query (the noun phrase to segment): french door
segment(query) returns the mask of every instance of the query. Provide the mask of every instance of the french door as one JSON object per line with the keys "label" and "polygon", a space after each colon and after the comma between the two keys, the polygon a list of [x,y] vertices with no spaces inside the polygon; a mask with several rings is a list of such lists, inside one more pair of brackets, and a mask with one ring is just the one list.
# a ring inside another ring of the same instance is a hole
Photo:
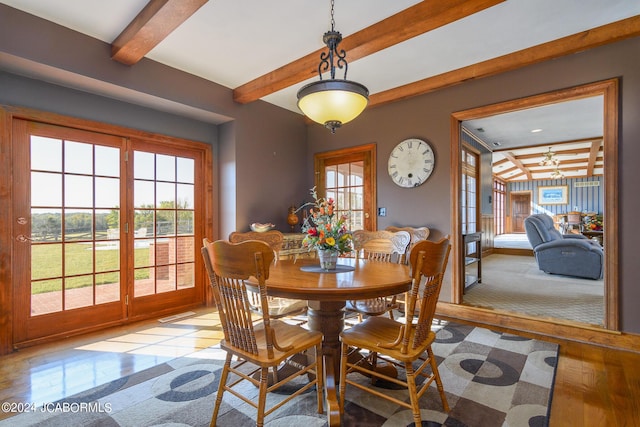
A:
{"label": "french door", "polygon": [[13,175],[14,185],[13,208],[15,219],[13,226],[14,345],[121,322],[125,320],[203,301],[202,280],[196,280],[196,241],[202,238],[200,199],[194,196],[201,190],[198,179],[203,163],[196,150],[181,149],[112,135],[16,119],[13,123]]}
{"label": "french door", "polygon": [[376,204],[375,155],[375,145],[371,144],[362,146],[316,154],[315,159],[315,167],[316,185],[320,197],[333,198],[336,202],[336,211],[338,215],[347,214],[349,229],[353,231],[358,230],[376,230],[377,224],[374,208]]}
{"label": "french door", "polygon": [[129,292],[129,315],[133,317],[144,316],[151,312],[169,309],[204,301],[204,280],[196,280],[202,239],[203,208],[202,198],[195,196],[204,193],[202,160],[198,151],[191,153],[184,147],[172,149],[143,141],[132,140],[133,165],[132,179],[128,188],[133,189],[132,200],[133,215],[128,220],[128,234],[133,245],[133,255],[132,268],[128,269],[130,287]]}

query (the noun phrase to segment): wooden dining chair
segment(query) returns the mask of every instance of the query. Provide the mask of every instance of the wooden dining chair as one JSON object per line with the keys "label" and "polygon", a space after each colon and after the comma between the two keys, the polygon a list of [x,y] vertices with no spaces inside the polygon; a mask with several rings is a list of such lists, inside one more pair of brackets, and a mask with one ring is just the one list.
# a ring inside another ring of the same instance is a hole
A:
{"label": "wooden dining chair", "polygon": [[407,226],[403,227],[393,226],[389,226],[384,230],[393,232],[404,231],[409,232],[411,239],[409,245],[407,249],[407,253],[405,258],[405,262],[408,263],[409,258],[408,257],[411,250],[416,243],[422,240],[426,240],[430,234],[430,229],[427,227],[411,227]]}
{"label": "wooden dining chair", "polygon": [[[224,392],[228,392],[257,409],[256,426],[263,426],[265,417],[315,385],[317,393],[317,413],[323,413],[324,382],[323,378],[322,333],[305,329],[270,317],[266,292],[266,281],[269,276],[269,269],[274,257],[273,251],[266,243],[254,240],[235,244],[221,240],[214,242],[204,239],[202,253],[221,322],[224,336],[219,345],[227,353],[218,388],[211,424],[215,427]],[[300,388],[279,402],[266,409],[266,394],[275,391],[295,378],[306,373],[309,379]],[[261,319],[255,322],[250,307],[248,291],[245,282],[251,275],[257,280],[261,305],[264,313]],[[316,357],[310,358],[308,364],[296,366],[294,372],[283,378],[277,378],[278,366],[287,363],[291,355],[306,352]],[[246,380],[260,389],[257,401],[249,397],[240,384]],[[255,369],[241,369],[246,364],[254,365]],[[268,381],[271,369],[272,385]],[[238,359],[232,363],[233,356]]]}
{"label": "wooden dining chair", "polygon": [[[387,231],[371,231],[359,230],[353,232],[354,247],[356,254],[356,258],[361,258],[373,262],[394,262],[399,263],[403,262],[411,238],[408,232],[404,231],[393,232]],[[362,321],[363,316],[375,316],[382,315],[386,313],[393,319],[393,310],[398,308],[397,299],[396,295],[389,297],[383,297],[361,300],[347,300],[345,309],[349,312],[357,313],[358,321]]]}
{"label": "wooden dining chair", "polygon": [[[258,240],[267,243],[274,252],[274,262],[278,261],[280,252],[284,241],[284,236],[280,231],[274,230],[270,230],[265,232],[231,232],[228,239],[232,243],[237,243],[252,240]],[[307,306],[307,301],[268,296],[268,303],[270,318],[281,318],[306,314]],[[262,313],[259,297],[256,293],[249,293],[252,308],[258,315]],[[299,324],[306,322],[306,317],[304,316],[299,320]]]}
{"label": "wooden dining chair", "polygon": [[[401,322],[382,316],[370,317],[341,333],[341,364],[339,400],[340,411],[344,412],[345,390],[349,385],[412,410],[415,426],[421,426],[420,399],[429,387],[431,383],[435,381],[445,412],[449,408],[435,358],[431,347],[436,335],[431,329],[437,303],[451,247],[448,238],[436,242],[425,240],[417,243],[410,255],[410,263],[412,274],[412,285],[408,294],[405,320]],[[410,399],[409,403],[381,390],[363,385],[348,378],[352,371],[407,387]],[[406,380],[391,377],[376,369],[378,357],[405,370]],[[349,355],[353,348],[368,352],[364,358],[354,361]],[[421,376],[426,379],[418,387],[416,376]]]}
{"label": "wooden dining chair", "polygon": [[[393,232],[402,231],[406,231],[410,234],[411,238],[410,242],[405,255],[403,262],[408,264],[409,260],[409,255],[413,247],[421,240],[425,240],[429,237],[430,233],[430,229],[426,226],[420,227],[411,227],[407,226],[403,227],[393,226],[388,226],[385,230]],[[402,313],[404,313],[405,307],[405,295],[401,294],[396,297],[397,310]]]}

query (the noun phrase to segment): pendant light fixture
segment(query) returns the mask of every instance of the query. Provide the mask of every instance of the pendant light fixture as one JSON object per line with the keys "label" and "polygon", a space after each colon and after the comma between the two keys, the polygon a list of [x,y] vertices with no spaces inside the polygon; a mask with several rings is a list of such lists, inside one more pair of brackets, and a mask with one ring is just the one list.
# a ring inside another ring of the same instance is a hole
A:
{"label": "pendant light fixture", "polygon": [[550,146],[548,152],[544,153],[544,157],[539,163],[540,166],[558,166],[560,162],[558,158],[556,157],[556,153],[551,151],[551,147]]}
{"label": "pendant light fixture", "polygon": [[[368,89],[362,84],[347,80],[347,73],[348,65],[346,59],[346,52],[338,49],[338,45],[342,40],[341,32],[335,31],[334,10],[334,0],[331,0],[331,30],[324,34],[323,41],[329,50],[320,54],[320,62],[318,66],[318,72],[320,80],[306,85],[300,89],[297,95],[298,101],[298,106],[303,113],[312,120],[323,125],[335,133],[335,129],[357,117],[366,107],[368,103]],[[335,79],[336,67],[344,70],[344,79]],[[331,79],[322,80],[322,73],[329,70]]]}
{"label": "pendant light fixture", "polygon": [[553,179],[561,179],[565,177],[565,176],[556,165],[556,169],[553,171],[552,172],[550,176]]}

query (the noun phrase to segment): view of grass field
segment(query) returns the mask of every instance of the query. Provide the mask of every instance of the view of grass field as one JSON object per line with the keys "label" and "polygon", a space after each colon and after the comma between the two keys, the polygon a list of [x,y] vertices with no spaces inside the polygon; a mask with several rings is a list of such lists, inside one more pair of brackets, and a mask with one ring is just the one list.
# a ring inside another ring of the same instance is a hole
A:
{"label": "view of grass field", "polygon": [[[32,134],[30,140],[30,250],[30,277],[33,313],[41,314],[59,310],[109,302],[121,298],[120,285],[129,285],[129,271],[134,270],[133,296],[171,291],[179,287],[193,286],[193,257],[196,253],[193,242],[195,216],[195,159],[135,150],[132,174],[134,181],[132,196],[121,194],[122,179],[121,148],[48,136]],[[122,225],[123,213],[133,207],[133,221]],[[52,307],[47,303],[57,300],[60,307]]]}
{"label": "view of grass field", "polygon": [[[95,273],[96,285],[119,282],[120,250],[116,247],[114,241],[114,248],[100,248],[94,251],[92,243],[68,243],[64,245],[60,243],[32,244],[32,294],[58,291],[62,290],[62,283],[63,249],[64,251],[64,276],[75,276],[66,280],[65,289],[88,287],[93,285],[93,273]],[[135,267],[149,266],[149,247],[135,248]],[[149,268],[135,269],[135,280],[149,279]],[[95,254],[95,272],[94,265],[94,252]]]}

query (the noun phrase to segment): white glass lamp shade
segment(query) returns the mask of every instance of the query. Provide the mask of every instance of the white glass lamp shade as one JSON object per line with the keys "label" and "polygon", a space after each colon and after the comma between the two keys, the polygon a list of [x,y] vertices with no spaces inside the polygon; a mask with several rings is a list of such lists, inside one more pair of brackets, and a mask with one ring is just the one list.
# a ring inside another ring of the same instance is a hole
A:
{"label": "white glass lamp shade", "polygon": [[312,120],[333,129],[356,118],[366,107],[368,103],[368,91],[366,87],[356,82],[331,79],[333,80],[323,80],[306,85],[298,93],[298,106],[303,113]]}

